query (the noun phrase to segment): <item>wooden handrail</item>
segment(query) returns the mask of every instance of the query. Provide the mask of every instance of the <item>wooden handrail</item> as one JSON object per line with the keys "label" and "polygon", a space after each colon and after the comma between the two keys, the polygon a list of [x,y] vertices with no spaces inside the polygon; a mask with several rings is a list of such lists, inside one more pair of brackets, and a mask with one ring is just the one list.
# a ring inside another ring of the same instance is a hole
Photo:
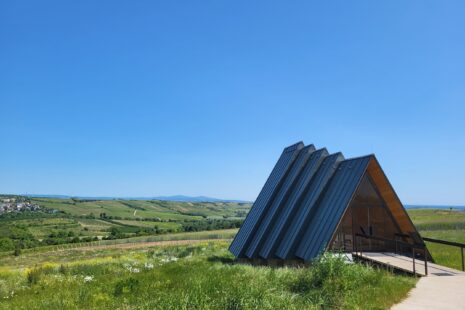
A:
{"label": "wooden handrail", "polygon": [[462,271],[465,271],[465,266],[464,253],[465,243],[454,242],[450,241],[443,240],[430,238],[425,237],[421,239],[425,240],[424,241],[436,243],[446,245],[452,246],[459,247],[461,251],[461,255]]}
{"label": "wooden handrail", "polygon": [[465,247],[465,243],[454,242],[450,241],[443,240],[430,238],[425,237],[421,238],[425,241],[437,243],[453,246],[460,247]]}
{"label": "wooden handrail", "polygon": [[[425,275],[428,275],[428,266],[427,264],[428,252],[426,248],[426,245],[422,244],[412,244],[401,241],[394,240],[381,237],[373,236],[362,234],[357,233],[356,235],[355,233],[355,238],[359,237],[369,239],[377,240],[387,242],[395,243],[396,245],[396,251],[397,249],[397,245],[400,244],[404,246],[406,246],[412,249],[413,274],[416,274],[415,257],[415,249],[419,249],[424,251],[424,259]],[[360,248],[360,255],[363,256],[362,250],[363,250],[361,246]],[[354,244],[358,244],[355,241]],[[356,252],[358,252],[357,250],[356,248]]]}

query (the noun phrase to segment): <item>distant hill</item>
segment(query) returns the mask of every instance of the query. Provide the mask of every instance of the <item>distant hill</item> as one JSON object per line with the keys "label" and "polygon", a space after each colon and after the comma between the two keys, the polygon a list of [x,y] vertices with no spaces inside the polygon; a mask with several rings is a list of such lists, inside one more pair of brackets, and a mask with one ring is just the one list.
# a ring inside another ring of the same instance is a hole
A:
{"label": "distant hill", "polygon": [[94,196],[81,196],[59,195],[35,194],[25,195],[24,196],[39,198],[53,198],[66,199],[75,198],[83,200],[115,200],[119,199],[130,200],[159,200],[166,201],[189,202],[224,202],[247,203],[251,203],[250,201],[230,199],[225,199],[215,198],[204,196],[189,196],[183,195],[163,196],[141,197],[130,197]]}

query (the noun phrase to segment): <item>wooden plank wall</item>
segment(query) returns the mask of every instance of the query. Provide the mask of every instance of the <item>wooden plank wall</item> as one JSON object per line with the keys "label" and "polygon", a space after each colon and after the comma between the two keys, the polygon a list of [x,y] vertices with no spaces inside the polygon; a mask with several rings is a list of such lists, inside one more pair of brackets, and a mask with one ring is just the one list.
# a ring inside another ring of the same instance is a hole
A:
{"label": "wooden plank wall", "polygon": [[409,217],[400,200],[391,185],[378,162],[374,156],[370,161],[368,165],[368,171],[378,190],[392,214],[398,223],[403,233],[411,235],[419,235],[415,227]]}

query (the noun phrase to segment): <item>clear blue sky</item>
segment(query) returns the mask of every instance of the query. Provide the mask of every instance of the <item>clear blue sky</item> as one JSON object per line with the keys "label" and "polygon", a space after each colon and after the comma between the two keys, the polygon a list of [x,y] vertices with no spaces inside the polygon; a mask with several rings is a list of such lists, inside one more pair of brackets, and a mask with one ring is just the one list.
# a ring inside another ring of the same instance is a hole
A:
{"label": "clear blue sky", "polygon": [[0,193],[141,196],[184,194],[253,200],[258,193],[284,147],[300,140],[343,153],[348,157],[375,153],[404,203],[465,205],[465,1],[120,1],[11,1],[0,2]]}

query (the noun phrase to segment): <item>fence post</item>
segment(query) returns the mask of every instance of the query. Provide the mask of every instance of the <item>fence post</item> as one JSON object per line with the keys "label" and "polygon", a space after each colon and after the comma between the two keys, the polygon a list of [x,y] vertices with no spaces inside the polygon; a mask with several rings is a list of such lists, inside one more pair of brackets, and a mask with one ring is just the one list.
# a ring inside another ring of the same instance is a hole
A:
{"label": "fence post", "polygon": [[462,245],[461,249],[461,253],[462,265],[462,271],[465,271],[464,256],[464,248]]}
{"label": "fence post", "polygon": [[357,241],[356,236],[355,234],[353,237],[353,249],[356,255],[358,255]]}
{"label": "fence post", "polygon": [[363,254],[363,250],[362,237],[359,238],[360,251],[360,255],[362,258]]}
{"label": "fence post", "polygon": [[427,262],[428,254],[428,252],[425,245],[424,250],[424,252],[425,256],[424,254],[425,264],[425,275],[428,275]]}
{"label": "fence post", "polygon": [[416,248],[412,247],[412,251],[413,263],[413,271],[414,275],[416,275],[416,271],[415,260],[415,249]]}

